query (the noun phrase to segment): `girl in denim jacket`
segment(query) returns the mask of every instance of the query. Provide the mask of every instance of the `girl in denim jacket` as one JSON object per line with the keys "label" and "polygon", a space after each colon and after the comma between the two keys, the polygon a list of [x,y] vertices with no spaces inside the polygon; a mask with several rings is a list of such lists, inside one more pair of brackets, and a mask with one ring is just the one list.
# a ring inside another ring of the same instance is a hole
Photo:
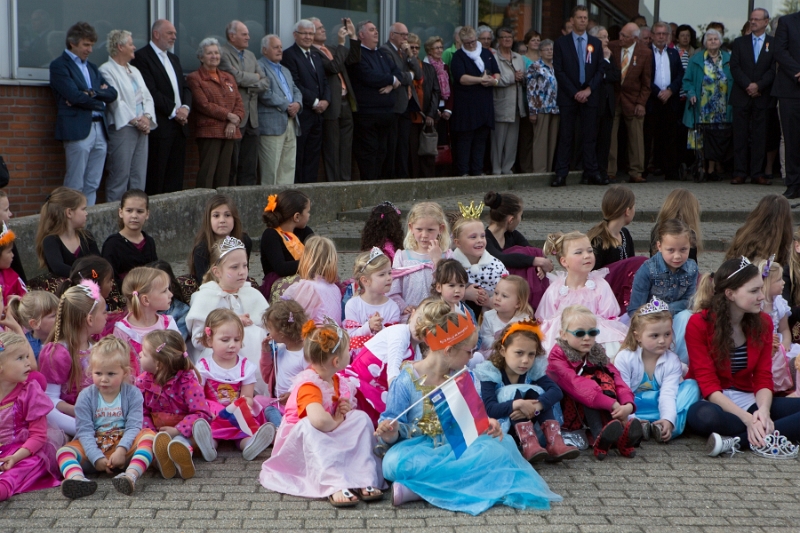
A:
{"label": "girl in denim jacket", "polygon": [[668,304],[672,316],[688,308],[690,299],[696,291],[698,268],[694,260],[689,259],[689,252],[692,245],[692,232],[688,225],[677,219],[670,219],[661,223],[658,229],[657,247],[659,252],[644,263],[635,276],[627,314],[631,317],[638,308],[647,303],[652,296]]}

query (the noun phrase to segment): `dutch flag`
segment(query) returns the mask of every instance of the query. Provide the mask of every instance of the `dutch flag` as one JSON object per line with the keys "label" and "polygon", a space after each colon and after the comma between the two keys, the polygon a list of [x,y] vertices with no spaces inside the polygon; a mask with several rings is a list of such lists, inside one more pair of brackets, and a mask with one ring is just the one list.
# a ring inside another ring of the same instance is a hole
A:
{"label": "dutch flag", "polygon": [[463,372],[444,384],[432,394],[431,399],[442,427],[443,432],[455,455],[457,460],[477,438],[488,430],[489,423],[483,402],[476,389],[470,373]]}
{"label": "dutch flag", "polygon": [[245,398],[240,397],[219,413],[218,416],[229,422],[233,426],[237,428],[247,436],[252,437],[259,427],[259,425],[255,420]]}

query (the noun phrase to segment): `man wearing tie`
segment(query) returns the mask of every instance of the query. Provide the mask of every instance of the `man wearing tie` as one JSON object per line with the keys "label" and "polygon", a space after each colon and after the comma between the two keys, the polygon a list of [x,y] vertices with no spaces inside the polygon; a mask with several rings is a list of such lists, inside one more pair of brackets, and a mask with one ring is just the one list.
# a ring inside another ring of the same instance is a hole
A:
{"label": "man wearing tie", "polygon": [[300,117],[301,133],[297,140],[295,178],[295,183],[312,183],[317,181],[318,169],[322,143],[322,115],[330,105],[330,88],[326,78],[321,54],[313,45],[315,30],[314,22],[304,19],[297,22],[294,31],[295,43],[283,52],[281,64],[288,68],[295,83],[303,95]]}
{"label": "man wearing tie", "polygon": [[557,174],[550,186],[557,187],[566,185],[576,123],[580,117],[582,137],[584,175],[590,183],[601,185],[608,184],[608,179],[600,176],[597,165],[596,150],[597,125],[596,123],[597,107],[599,103],[598,90],[608,63],[603,57],[601,40],[587,34],[588,18],[587,6],[579,5],[572,9],[572,31],[559,38],[554,45],[554,70],[558,85],[557,102],[561,116],[555,169]]}
{"label": "man wearing tie", "polygon": [[188,119],[191,103],[191,93],[185,82],[183,73],[178,56],[168,51],[173,47],[177,37],[176,29],[172,23],[164,19],[159,19],[152,26],[150,44],[136,51],[135,57],[131,62],[141,73],[147,87],[153,97],[158,127],[148,135],[148,159],[146,189],[148,195],[180,191],[183,187],[186,141],[189,134]]}
{"label": "man wearing tie", "polygon": [[64,181],[64,186],[81,191],[86,197],[88,206],[95,204],[97,190],[101,181],[107,149],[107,130],[105,120],[105,106],[118,98],[116,89],[108,86],[96,65],[87,61],[97,39],[96,30],[86,22],[78,22],[67,30],[66,40],[68,48],[50,64],[50,84],[57,101],[56,139],[64,142],[67,169]]}
{"label": "man wearing tie", "polygon": [[737,38],[732,45],[730,67],[734,82],[731,90],[730,101],[733,111],[734,169],[732,184],[743,184],[749,178],[753,184],[770,185],[772,181],[765,175],[767,109],[775,105],[774,98],[770,95],[775,76],[775,61],[774,52],[770,50],[773,38],[765,34],[769,21],[769,13],[764,8],[757,8],[751,13],[749,21],[751,34]]}

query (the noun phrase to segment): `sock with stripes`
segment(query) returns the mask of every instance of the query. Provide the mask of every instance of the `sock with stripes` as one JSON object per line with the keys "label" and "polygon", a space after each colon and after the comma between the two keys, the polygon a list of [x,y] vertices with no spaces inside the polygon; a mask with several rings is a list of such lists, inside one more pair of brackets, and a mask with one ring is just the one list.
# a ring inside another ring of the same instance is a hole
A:
{"label": "sock with stripes", "polygon": [[86,479],[82,468],[80,464],[83,459],[75,448],[64,446],[57,451],[57,461],[61,472],[64,479],[81,478]]}
{"label": "sock with stripes", "polygon": [[138,439],[138,443],[127,469],[125,472],[135,480],[142,476],[152,462],[153,456],[153,441],[155,436],[151,431]]}

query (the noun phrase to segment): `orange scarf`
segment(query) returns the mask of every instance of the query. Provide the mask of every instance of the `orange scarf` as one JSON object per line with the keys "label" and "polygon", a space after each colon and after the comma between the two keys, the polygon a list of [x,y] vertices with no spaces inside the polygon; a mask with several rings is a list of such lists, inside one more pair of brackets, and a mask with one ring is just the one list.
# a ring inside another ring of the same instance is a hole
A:
{"label": "orange scarf", "polygon": [[304,245],[294,233],[286,232],[279,228],[274,228],[282,238],[284,246],[285,246],[295,260],[300,260],[304,251]]}

